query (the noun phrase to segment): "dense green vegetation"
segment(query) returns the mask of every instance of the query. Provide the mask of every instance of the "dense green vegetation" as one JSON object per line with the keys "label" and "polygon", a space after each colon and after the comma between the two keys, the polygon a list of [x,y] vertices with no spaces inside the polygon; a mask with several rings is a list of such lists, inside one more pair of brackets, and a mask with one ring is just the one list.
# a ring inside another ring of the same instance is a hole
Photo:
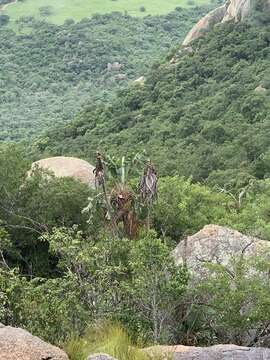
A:
{"label": "dense green vegetation", "polygon": [[12,0],[0,0],[0,6],[2,6],[10,3]]}
{"label": "dense green vegetation", "polygon": [[175,53],[176,64],[164,63],[152,70],[143,86],[131,86],[128,91],[122,92],[112,104],[86,108],[73,123],[50,132],[38,142],[39,150],[55,154],[77,154],[88,158],[97,148],[115,153],[146,149],[158,167],[161,174],[179,174],[187,177],[191,176],[197,181],[207,180],[209,184],[225,187],[240,187],[247,184],[250,178],[267,178],[270,172],[269,163],[270,152],[268,134],[269,130],[270,98],[269,65],[270,67],[269,26],[267,22],[263,25],[244,23],[238,24],[224,24],[215,28],[211,33],[192,44],[193,53],[186,53],[184,49]]}
{"label": "dense green vegetation", "polygon": [[[117,97],[104,104],[89,104],[71,124],[56,127],[37,139],[30,148],[28,144],[0,143],[0,322],[24,328],[48,341],[64,347],[72,360],[85,360],[89,352],[105,351],[121,360],[147,360],[137,347],[159,344],[209,345],[219,343],[233,343],[251,346],[270,346],[269,305],[269,260],[266,253],[247,258],[242,254],[229,260],[227,265],[205,263],[209,275],[197,283],[185,266],[177,266],[171,253],[177,243],[211,223],[230,227],[270,241],[269,121],[270,99],[269,56],[270,32],[267,14],[261,15],[251,22],[218,26],[211,33],[192,44],[192,49],[176,49],[149,71],[145,82],[133,84],[118,93]],[[89,23],[101,24],[104,20],[104,34],[110,23],[133,24],[134,19],[118,14],[97,17],[77,24],[66,23],[61,28],[31,20],[31,25],[37,32],[19,36],[7,29],[3,30],[3,48],[7,50],[13,39],[32,44],[43,37],[47,55],[42,66],[34,68],[31,81],[26,78],[20,94],[24,96],[25,88],[33,86],[33,95],[39,88],[46,92],[51,74],[59,77],[53,88],[55,92],[61,91],[60,83],[81,84],[85,76],[105,69],[108,62],[125,62],[115,56],[109,61],[106,56],[112,38],[106,33],[105,52],[90,41],[92,52],[98,50],[92,64],[84,46],[85,58],[77,54],[78,39],[84,39]],[[97,148],[102,154],[96,153],[96,190],[71,178],[57,178],[48,172],[36,169],[30,177],[27,173],[34,159],[50,154],[77,155],[94,161]],[[135,63],[124,71],[132,78],[139,69],[149,69],[137,65],[139,54],[148,49],[140,49],[131,43],[128,50]],[[12,76],[4,83],[10,97],[9,107],[20,103],[12,91]],[[161,18],[148,17],[139,23],[158,31]],[[27,55],[33,64],[40,63],[42,54],[36,44]],[[106,89],[101,85],[87,93],[97,100]],[[177,29],[173,19],[188,14],[183,10],[178,10],[167,16]],[[55,53],[55,42],[61,34],[60,40],[59,59]],[[33,112],[29,120],[35,132],[39,125],[33,121]],[[116,75],[103,73],[109,84]],[[16,118],[13,123],[2,122],[5,128],[17,125]],[[76,99],[63,107],[72,110]],[[13,49],[5,66],[15,57]],[[14,115],[28,108],[22,104]],[[18,123],[18,131],[12,138],[17,138],[22,128]],[[144,186],[146,175],[151,192]],[[67,53],[70,57],[60,69]],[[56,56],[55,62],[51,62],[49,55]],[[3,108],[6,117],[12,113]],[[159,177],[157,194],[155,179]],[[24,57],[18,65],[26,64]],[[49,113],[54,114],[54,103]]]}
{"label": "dense green vegetation", "polygon": [[[171,46],[178,43],[192,25],[207,9],[200,8],[185,10],[181,8],[171,13],[160,17],[133,18],[119,13],[94,16],[90,19],[85,19],[78,23],[68,20],[64,25],[59,26],[37,21],[27,15],[17,22],[19,34],[15,34],[12,30],[5,26],[0,27],[0,86],[0,124],[1,128],[0,140],[10,140],[25,139],[36,134],[50,126],[56,123],[62,123],[72,119],[85,103],[92,103],[97,100],[105,102],[119,89],[126,87],[127,83],[136,79],[144,74],[154,61],[165,55]],[[121,69],[108,71],[107,64],[117,62],[123,65]]]}
{"label": "dense green vegetation", "polygon": [[[230,270],[236,269],[238,291],[232,283],[233,279],[223,268],[213,268],[211,277],[190,292],[188,285],[189,276],[186,269],[175,265],[171,251],[179,240],[210,223],[227,225],[247,233],[270,239],[269,217],[270,187],[269,179],[251,182],[240,198],[213,190],[180,177],[165,177],[159,179],[159,198],[153,205],[150,214],[151,231],[145,227],[146,214],[137,191],[138,174],[142,173],[144,161],[136,164],[127,160],[124,179],[122,174],[106,164],[107,188],[112,200],[111,214],[119,218],[118,212],[123,210],[115,206],[115,194],[120,191],[121,199],[128,197],[124,210],[133,215],[133,221],[138,223],[139,231],[128,237],[124,225],[125,220],[114,223],[105,214],[106,205],[101,190],[94,191],[72,179],[58,179],[39,170],[30,177],[25,176],[31,162],[25,148],[12,145],[1,145],[0,150],[0,265],[0,321],[6,324],[20,326],[53,343],[65,345],[73,360],[83,360],[86,351],[93,349],[104,349],[116,355],[116,351],[127,351],[125,345],[120,349],[116,340],[108,343],[90,341],[88,333],[95,322],[106,321],[121,324],[127,331],[132,340],[142,345],[157,343],[207,344],[226,341],[244,344],[244,334],[255,328],[259,330],[267,325],[269,315],[266,311],[269,286],[261,280],[269,270],[269,262],[245,262],[238,258]],[[238,310],[243,297],[253,299],[244,314]],[[239,322],[226,315],[229,305],[231,314],[239,312]],[[249,271],[253,273],[252,282],[244,289]],[[115,159],[113,163],[118,170],[118,163]],[[206,289],[211,296],[206,299]],[[84,333],[84,339],[76,339]],[[224,299],[224,291],[229,293]],[[133,167],[127,172],[130,163]],[[219,316],[215,316],[217,307]],[[219,285],[216,291],[217,280]]]}
{"label": "dense green vegetation", "polygon": [[[198,0],[194,1],[182,0],[169,0],[165,1],[161,0],[105,0],[101,1],[97,0],[77,0],[75,3],[74,0],[59,0],[55,1],[51,0],[26,0],[18,2],[16,5],[13,5],[7,9],[6,14],[10,16],[12,23],[13,23],[21,17],[24,16],[32,16],[37,19],[41,19],[45,17],[48,22],[59,24],[63,24],[66,19],[73,19],[79,22],[82,18],[89,17],[95,14],[104,14],[117,11],[118,12],[125,13],[131,16],[143,17],[149,15],[163,15],[173,11],[175,7],[188,7],[196,5],[200,5],[210,3],[206,0]],[[11,0],[1,0],[5,2]]]}

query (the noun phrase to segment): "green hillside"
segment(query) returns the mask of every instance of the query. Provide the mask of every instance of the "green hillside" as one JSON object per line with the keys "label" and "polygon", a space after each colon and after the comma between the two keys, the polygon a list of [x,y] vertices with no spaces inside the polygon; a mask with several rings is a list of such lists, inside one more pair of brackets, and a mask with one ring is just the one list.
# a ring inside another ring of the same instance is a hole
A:
{"label": "green hillside", "polygon": [[[269,354],[270,342],[270,256],[270,146],[270,12],[264,11],[242,23],[224,23],[193,43],[191,47],[171,49],[203,9],[187,10],[179,9],[165,16],[137,19],[117,13],[97,16],[77,23],[70,21],[60,26],[25,18],[20,21],[21,36],[4,27],[0,32],[0,94],[1,140],[24,139],[24,142],[0,141],[0,333],[12,331],[9,326],[22,328],[46,341],[64,348],[70,360],[84,360],[92,358],[91,354],[107,353],[119,360],[163,360],[171,354],[140,351],[143,346],[151,351],[153,345],[177,345],[200,346],[199,354],[209,346],[220,344],[233,344],[246,347],[218,346],[206,352],[210,355],[222,351],[220,358],[253,356],[253,351]],[[38,338],[31,341],[24,331],[20,341],[1,341],[9,359],[29,358],[29,351],[33,355]],[[78,156],[96,164],[95,170],[88,164],[79,165],[76,159],[61,160],[61,164],[51,172],[30,165],[39,158],[60,154]],[[44,359],[58,358],[42,343],[35,352]],[[27,140],[49,125],[51,129],[37,138]],[[114,71],[108,64],[116,61],[124,65]],[[72,123],[58,125],[79,111]],[[145,81],[133,82],[140,74],[145,74]],[[183,350],[183,357],[193,354],[181,347],[172,347]],[[59,169],[63,175],[67,171],[71,176],[59,177]],[[95,176],[95,188],[88,180]],[[86,184],[77,180],[87,178]]]}
{"label": "green hillside", "polygon": [[[13,22],[23,16],[33,16],[40,19],[45,18],[49,21],[58,24],[63,24],[65,20],[71,18],[77,21],[97,13],[104,14],[116,11],[127,13],[132,16],[137,16],[142,17],[148,15],[157,15],[166,14],[172,11],[177,7],[187,7],[209,3],[209,0],[166,0],[168,1],[160,0],[102,0],[56,0],[24,0],[8,7],[5,13],[8,14]],[[43,10],[47,7],[47,11]]]}
{"label": "green hillside", "polygon": [[[85,19],[78,23],[70,21],[60,26],[37,21],[27,17],[20,20],[18,27],[22,33],[16,34],[6,26],[0,27],[0,85],[0,124],[1,128],[0,140],[12,140],[25,139],[38,133],[56,123],[62,123],[72,119],[85,103],[92,103],[98,100],[105,102],[118,90],[125,87],[129,81],[133,81],[144,74],[152,64],[167,53],[171,47],[180,42],[183,37],[200,16],[209,9],[206,8],[187,9],[180,9],[163,16],[148,17],[141,19],[115,13],[106,15],[97,15],[89,19]],[[107,71],[107,64],[117,62],[123,65],[119,71]]]}
{"label": "green hillside", "polygon": [[55,154],[78,154],[89,158],[98,149],[119,154],[137,150],[145,149],[157,164],[161,174],[178,174],[192,177],[197,181],[205,181],[223,186],[236,182],[238,186],[247,182],[250,177],[264,178],[270,175],[270,144],[268,135],[270,128],[270,79],[269,75],[270,61],[270,30],[268,21],[261,26],[248,23],[224,24],[215,28],[211,33],[192,44],[193,51],[187,53],[183,50],[176,52],[176,64],[165,62],[150,73],[144,86],[130,86],[128,91],[123,91],[111,105],[86,109],[73,123],[50,132],[40,143],[40,150]]}

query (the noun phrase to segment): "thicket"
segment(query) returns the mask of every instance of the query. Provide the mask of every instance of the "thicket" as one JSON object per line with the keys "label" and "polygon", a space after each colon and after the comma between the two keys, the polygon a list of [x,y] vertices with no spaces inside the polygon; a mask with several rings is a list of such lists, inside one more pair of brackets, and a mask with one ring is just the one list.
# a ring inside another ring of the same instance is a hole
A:
{"label": "thicket", "polygon": [[60,154],[74,153],[90,159],[96,148],[116,154],[128,152],[130,148],[140,151],[145,148],[159,168],[161,175],[176,174],[187,177],[192,176],[194,181],[205,181],[209,184],[226,189],[236,189],[248,184],[250,180],[267,178],[270,172],[269,163],[270,152],[268,134],[269,130],[270,98],[270,80],[269,76],[270,50],[269,24],[259,24],[246,22],[237,24],[223,24],[217,27],[210,33],[192,44],[192,52],[181,49],[168,56],[168,60],[175,56],[175,63],[165,62],[155,67],[148,75],[144,86],[131,86],[123,92],[110,104],[86,108],[72,123],[49,132],[36,143],[41,152]]}
{"label": "thicket", "polygon": [[[172,46],[180,41],[191,26],[206,12],[209,8],[196,8],[191,10],[180,9],[164,16],[148,16],[142,19],[126,16],[119,13],[114,13],[106,15],[96,15],[76,23],[72,19],[66,21],[64,25],[59,26],[36,20],[28,16],[21,18],[16,25],[17,33],[3,25],[0,30],[0,123],[1,129],[0,140],[23,140],[28,139],[57,123],[64,123],[72,119],[80,110],[85,103],[92,104],[96,101],[104,102],[119,90],[126,87],[128,82],[132,81],[145,74],[152,63],[164,56]],[[107,63],[119,62],[124,66],[117,71],[108,71]],[[2,23],[9,19],[3,14]]]}
{"label": "thicket", "polygon": [[[142,346],[157,343],[207,344],[228,341],[246,345],[246,336],[251,328],[256,329],[260,342],[267,345],[268,337],[262,342],[261,332],[267,325],[268,316],[266,299],[269,297],[267,283],[268,262],[247,263],[242,261],[235,268],[239,290],[235,291],[234,279],[227,274],[226,269],[214,268],[208,280],[193,289],[196,293],[189,293],[189,275],[185,267],[175,265],[171,252],[175,245],[188,234],[193,234],[207,224],[212,223],[230,226],[246,233],[270,239],[269,216],[270,184],[268,180],[255,181],[243,189],[240,197],[216,191],[181,177],[163,177],[159,178],[158,197],[150,212],[150,231],[144,221],[146,214],[142,210],[138,197],[125,203],[125,211],[134,213],[139,220],[139,232],[129,237],[124,233],[122,221],[117,222],[118,233],[113,232],[111,219],[92,200],[103,195],[101,190],[91,190],[85,185],[70,179],[59,179],[38,170],[30,177],[26,175],[31,163],[25,148],[12,145],[1,145],[0,150],[0,298],[0,321],[6,324],[23,327],[48,341],[59,344],[66,342],[70,352],[84,342],[86,350],[98,345],[75,339],[83,334],[87,338],[86,330],[103,321],[121,324],[127,331],[132,340]],[[123,174],[116,170],[114,180],[108,179],[107,190],[110,195],[123,190],[119,182]],[[138,177],[134,168],[130,172],[126,171],[125,187],[136,194]],[[249,305],[246,313],[242,312],[240,304],[245,295]],[[229,306],[232,314],[239,313],[239,322],[226,315]],[[246,288],[249,271],[253,274],[252,280]],[[124,209],[114,208],[112,202],[112,215]],[[113,355],[116,348],[109,348]],[[115,159],[114,164],[122,163]],[[141,164],[139,173],[144,170]]]}

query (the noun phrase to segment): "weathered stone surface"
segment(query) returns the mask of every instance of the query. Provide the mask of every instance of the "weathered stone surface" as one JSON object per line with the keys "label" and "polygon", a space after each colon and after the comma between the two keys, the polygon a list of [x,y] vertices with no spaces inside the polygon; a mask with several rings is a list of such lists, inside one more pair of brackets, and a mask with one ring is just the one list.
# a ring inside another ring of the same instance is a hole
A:
{"label": "weathered stone surface", "polygon": [[218,345],[204,348],[183,346],[179,345],[180,346],[161,346],[156,348],[164,354],[164,359],[171,359],[171,354],[173,359],[174,360],[270,360],[270,349],[262,348],[253,348],[241,347],[234,345]]}
{"label": "weathered stone surface", "polygon": [[140,77],[132,82],[135,84],[142,85],[144,85],[145,81],[145,77],[143,76]]}
{"label": "weathered stone surface", "polygon": [[83,182],[92,187],[94,187],[94,175],[93,173],[94,167],[84,160],[72,157],[66,157],[61,156],[57,157],[54,157],[40,160],[33,163],[30,173],[37,167],[43,169],[51,171],[56,177],[71,177],[75,179]]}
{"label": "weathered stone surface", "polygon": [[115,80],[120,81],[126,80],[127,78],[126,74],[118,74],[115,76]]}
{"label": "weathered stone surface", "polygon": [[238,21],[242,21],[245,17],[249,16],[251,9],[251,0],[230,0],[228,3],[226,13],[222,21],[223,22],[229,21],[231,20]]}
{"label": "weathered stone surface", "polygon": [[194,40],[205,34],[208,31],[214,27],[214,26],[222,21],[226,13],[226,5],[223,5],[213,10],[202,18],[199,21],[190,31],[186,37],[183,42],[183,46],[187,46]]}
{"label": "weathered stone surface", "polygon": [[115,63],[108,63],[107,66],[107,70],[110,71],[120,71],[123,67],[123,65],[122,64],[118,62],[113,62]]}
{"label": "weathered stone surface", "polygon": [[116,359],[106,354],[92,354],[94,355],[90,355],[87,359],[88,360],[116,360]]}
{"label": "weathered stone surface", "polygon": [[268,90],[265,88],[261,85],[260,85],[255,88],[255,92],[262,93],[266,92]]}
{"label": "weathered stone surface", "polygon": [[0,360],[68,360],[68,357],[63,351],[56,347],[51,345],[32,335],[28,332],[24,330],[19,328],[15,328],[7,326],[0,326]]}
{"label": "weathered stone surface", "polygon": [[181,264],[186,263],[191,272],[200,277],[207,274],[207,270],[204,266],[205,262],[219,263],[225,265],[227,265],[232,256],[243,253],[246,257],[253,254],[259,254],[263,252],[269,254],[270,250],[270,242],[252,237],[246,236],[237,231],[228,228],[215,225],[207,225],[200,231],[194,235],[180,242],[173,252],[173,255],[177,264]]}
{"label": "weathered stone surface", "polygon": [[[191,30],[186,37],[183,42],[183,46],[189,45],[192,41],[196,39],[210,30],[216,25],[228,21],[233,21],[238,22],[251,15],[253,8],[252,0],[227,0],[224,5],[212,11],[202,18]],[[263,0],[265,5],[265,11],[269,11],[270,0]]]}

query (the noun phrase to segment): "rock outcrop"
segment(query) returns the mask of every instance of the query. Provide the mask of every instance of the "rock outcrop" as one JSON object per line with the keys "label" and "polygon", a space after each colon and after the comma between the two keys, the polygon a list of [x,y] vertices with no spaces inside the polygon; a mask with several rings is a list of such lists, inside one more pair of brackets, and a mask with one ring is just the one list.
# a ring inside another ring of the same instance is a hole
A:
{"label": "rock outcrop", "polygon": [[63,351],[56,347],[51,345],[32,335],[28,332],[20,328],[16,328],[0,325],[0,360],[68,360],[68,357]]}
{"label": "rock outcrop", "polygon": [[222,21],[223,22],[232,20],[237,21],[242,21],[242,20],[250,15],[252,7],[251,0],[230,0],[226,5],[226,12]]}
{"label": "rock outcrop", "polygon": [[116,360],[116,359],[110,356],[111,355],[103,354],[92,354],[94,355],[90,355],[87,359],[88,360]]}
{"label": "rock outcrop", "polygon": [[[262,348],[251,348],[238,346],[229,344],[230,345],[218,345],[210,347],[192,347],[179,345],[175,346],[155,346],[144,350],[148,355],[150,360],[162,359],[165,360],[270,360],[270,349]],[[117,360],[109,355],[103,354],[95,354],[97,355],[92,355],[86,360]]]}
{"label": "rock outcrop", "polygon": [[110,71],[120,71],[123,67],[124,66],[120,63],[118,62],[114,62],[112,63],[108,63],[107,66],[107,70]]}
{"label": "rock outcrop", "polygon": [[[205,16],[193,27],[184,40],[182,44],[185,46],[189,45],[191,42],[204,34],[210,30],[216,25],[228,21],[233,21],[237,22],[241,21],[251,15],[254,7],[253,4],[253,0],[227,0],[225,4],[212,11]],[[262,0],[265,4],[266,11],[269,11],[270,0]]]}
{"label": "rock outcrop", "polygon": [[143,76],[140,77],[133,81],[134,84],[143,85],[144,85],[145,81],[145,77]]}
{"label": "rock outcrop", "polygon": [[270,360],[270,349],[262,348],[253,348],[241,347],[234,345],[218,345],[204,348],[183,346],[179,345],[180,346],[164,346],[156,347],[156,351],[157,350],[164,354],[164,360],[170,360],[168,359],[179,360],[242,360]]}
{"label": "rock outcrop", "polygon": [[225,265],[227,265],[232,256],[239,254],[244,254],[245,256],[249,256],[253,254],[261,254],[266,248],[269,255],[270,251],[270,242],[247,236],[244,235],[237,231],[228,228],[215,225],[207,225],[200,231],[194,235],[187,238],[187,239],[180,242],[173,252],[173,255],[177,264],[181,264],[186,263],[191,272],[199,276],[203,276],[207,271],[204,266],[205,262],[219,263]]}
{"label": "rock outcrop", "polygon": [[58,157],[54,157],[40,160],[33,163],[31,168],[30,175],[35,168],[39,168],[50,171],[57,177],[71,177],[84,183],[94,188],[94,175],[93,173],[94,167],[86,161],[77,158],[71,157],[66,157],[60,156]]}
{"label": "rock outcrop", "polygon": [[203,35],[211,29],[217,24],[222,22],[226,14],[226,5],[222,5],[224,6],[218,7],[219,8],[213,10],[202,18],[199,21],[190,31],[185,38],[182,45],[184,46],[188,46],[191,42]]}
{"label": "rock outcrop", "polygon": [[265,88],[261,85],[260,85],[255,88],[255,92],[260,93],[264,93],[268,90]]}

